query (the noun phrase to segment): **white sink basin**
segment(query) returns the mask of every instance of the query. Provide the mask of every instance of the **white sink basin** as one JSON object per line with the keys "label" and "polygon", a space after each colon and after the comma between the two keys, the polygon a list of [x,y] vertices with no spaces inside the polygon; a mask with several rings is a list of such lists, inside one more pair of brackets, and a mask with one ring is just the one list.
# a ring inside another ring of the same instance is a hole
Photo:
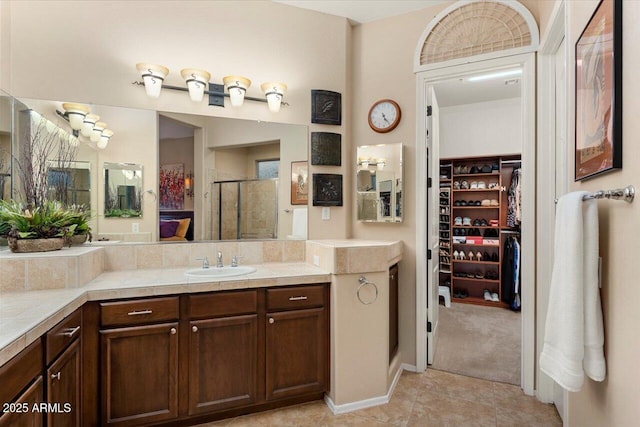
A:
{"label": "white sink basin", "polygon": [[200,278],[216,278],[229,277],[249,274],[254,272],[257,270],[253,267],[249,266],[240,266],[236,267],[227,266],[223,267],[213,267],[205,269],[203,268],[192,269],[185,272],[185,275],[189,277]]}

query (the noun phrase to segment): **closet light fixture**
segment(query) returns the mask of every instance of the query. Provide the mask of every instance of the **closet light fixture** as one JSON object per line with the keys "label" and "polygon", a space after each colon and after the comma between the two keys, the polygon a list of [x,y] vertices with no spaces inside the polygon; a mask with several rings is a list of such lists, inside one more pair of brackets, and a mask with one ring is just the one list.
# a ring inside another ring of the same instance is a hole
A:
{"label": "closet light fixture", "polygon": [[386,165],[386,159],[382,158],[377,160],[376,165],[378,170],[383,170]]}
{"label": "closet light fixture", "polygon": [[522,69],[514,69],[512,70],[500,71],[491,73],[474,76],[467,78],[467,82],[474,82],[487,80],[500,78],[507,77],[517,76],[522,74]]}
{"label": "closet light fixture", "polygon": [[66,116],[72,129],[75,130],[80,130],[82,126],[85,116],[89,113],[90,109],[88,106],[82,104],[74,103],[63,103],[62,107],[64,110],[64,116]]}
{"label": "closet light fixture", "polygon": [[166,89],[189,92],[192,101],[201,101],[205,94],[209,96],[209,105],[224,107],[224,98],[229,97],[232,107],[241,106],[245,100],[268,103],[269,110],[273,112],[279,112],[281,105],[289,106],[286,102],[281,101],[287,88],[286,84],[278,82],[268,82],[261,85],[266,98],[261,98],[246,96],[246,92],[252,81],[245,77],[234,75],[223,77],[223,85],[209,82],[211,75],[208,71],[192,68],[182,69],[181,74],[188,87],[175,86],[164,84],[165,79],[169,73],[169,69],[161,65],[142,63],[137,63],[136,67],[142,77],[142,81],[133,81],[134,85],[144,86],[148,97],[158,98],[162,88]]}

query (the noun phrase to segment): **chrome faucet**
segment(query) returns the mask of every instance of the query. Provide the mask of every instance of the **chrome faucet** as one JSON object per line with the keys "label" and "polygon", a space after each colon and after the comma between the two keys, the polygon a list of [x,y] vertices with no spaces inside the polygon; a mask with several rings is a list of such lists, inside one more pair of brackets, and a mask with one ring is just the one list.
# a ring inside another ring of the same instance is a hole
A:
{"label": "chrome faucet", "polygon": [[195,258],[198,260],[202,260],[202,268],[204,269],[208,269],[210,266],[208,258],[206,256],[201,258]]}
{"label": "chrome faucet", "polygon": [[221,268],[225,265],[223,265],[222,252],[218,251],[217,254],[217,261],[216,266],[217,268]]}
{"label": "chrome faucet", "polygon": [[238,259],[243,258],[242,256],[236,255],[237,256],[233,256],[232,259],[231,267],[238,267]]}

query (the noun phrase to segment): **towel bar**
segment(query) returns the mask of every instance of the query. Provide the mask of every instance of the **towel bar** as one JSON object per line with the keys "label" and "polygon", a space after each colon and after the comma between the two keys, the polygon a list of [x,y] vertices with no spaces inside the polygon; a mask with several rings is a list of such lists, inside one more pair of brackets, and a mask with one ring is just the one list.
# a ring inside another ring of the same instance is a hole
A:
{"label": "towel bar", "polygon": [[[628,203],[632,203],[634,199],[635,193],[635,189],[633,185],[629,185],[629,186],[622,188],[610,190],[599,190],[590,194],[584,196],[582,200],[597,199],[604,199],[602,198],[617,200],[623,200]],[[558,199],[555,199],[555,203],[558,204]]]}

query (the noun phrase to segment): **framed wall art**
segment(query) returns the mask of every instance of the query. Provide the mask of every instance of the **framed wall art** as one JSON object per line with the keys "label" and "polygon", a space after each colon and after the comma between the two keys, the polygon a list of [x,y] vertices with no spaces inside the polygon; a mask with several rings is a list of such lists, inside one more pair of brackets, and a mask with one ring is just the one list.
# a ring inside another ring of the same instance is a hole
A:
{"label": "framed wall art", "polygon": [[583,180],[622,167],[622,0],[601,0],[575,45],[576,67],[575,105],[576,109],[575,136],[575,181]]}
{"label": "framed wall art", "polygon": [[308,166],[307,161],[297,161],[291,163],[291,205],[307,205],[308,201]]}
{"label": "framed wall art", "polygon": [[342,175],[336,174],[313,174],[313,206],[343,206]]}
{"label": "framed wall art", "polygon": [[311,123],[335,125],[341,125],[341,94],[337,92],[322,90],[311,90],[311,97],[312,108],[311,119]]}
{"label": "framed wall art", "polygon": [[181,162],[180,164],[168,164],[160,166],[159,183],[160,196],[159,197],[160,210],[180,210],[184,209],[184,166]]}
{"label": "framed wall art", "polygon": [[325,132],[311,132],[311,165],[341,166],[341,134]]}

